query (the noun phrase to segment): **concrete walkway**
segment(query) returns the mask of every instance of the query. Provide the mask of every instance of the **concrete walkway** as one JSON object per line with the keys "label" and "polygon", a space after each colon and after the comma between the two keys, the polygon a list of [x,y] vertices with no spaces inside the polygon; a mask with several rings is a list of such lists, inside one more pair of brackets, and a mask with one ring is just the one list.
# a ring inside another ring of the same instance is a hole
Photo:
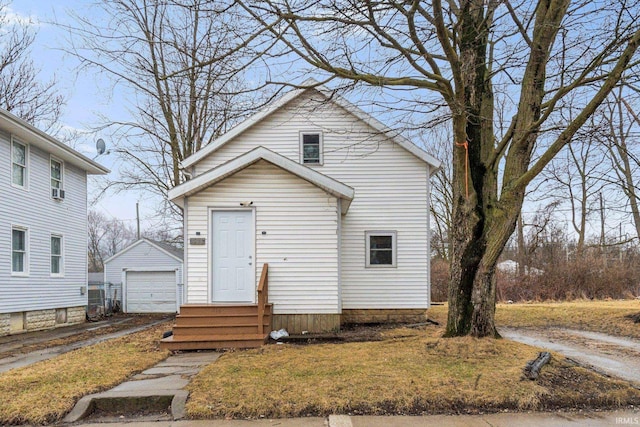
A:
{"label": "concrete walkway", "polygon": [[[505,413],[482,415],[459,415],[407,416],[350,416],[338,415],[325,418],[304,418],[249,420],[166,421],[158,422],[136,422],[135,426],[146,427],[300,427],[424,427],[428,426],[449,427],[467,427],[472,426],[501,427],[592,427],[630,425],[640,425],[640,411],[634,410],[625,411],[581,413]],[[104,424],[81,424],[85,426],[104,427]],[[110,426],[132,426],[127,423],[115,423]]]}
{"label": "concrete walkway", "polygon": [[[130,380],[120,384],[114,388],[105,392],[85,396],[79,401],[71,412],[65,417],[64,422],[75,422],[91,415],[95,412],[102,414],[106,421],[118,420],[138,423],[143,415],[149,413],[152,419],[171,420],[182,419],[185,415],[185,405],[188,393],[185,389],[192,376],[196,375],[203,367],[217,360],[221,353],[214,352],[192,352],[172,355],[155,366],[135,376]],[[166,410],[171,407],[170,413]]]}

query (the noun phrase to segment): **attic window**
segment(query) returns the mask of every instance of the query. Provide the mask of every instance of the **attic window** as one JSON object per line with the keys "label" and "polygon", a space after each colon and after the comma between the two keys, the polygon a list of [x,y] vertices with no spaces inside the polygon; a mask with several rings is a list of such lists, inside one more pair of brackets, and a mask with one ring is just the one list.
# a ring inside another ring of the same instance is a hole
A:
{"label": "attic window", "polygon": [[322,136],[320,132],[301,133],[301,160],[303,164],[313,164],[322,165],[322,153],[323,149],[322,144]]}

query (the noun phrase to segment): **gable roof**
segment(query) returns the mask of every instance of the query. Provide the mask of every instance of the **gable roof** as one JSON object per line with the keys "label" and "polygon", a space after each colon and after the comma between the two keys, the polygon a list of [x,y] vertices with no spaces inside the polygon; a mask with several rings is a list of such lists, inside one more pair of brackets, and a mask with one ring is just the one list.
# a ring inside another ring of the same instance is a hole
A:
{"label": "gable roof", "polygon": [[341,204],[342,213],[346,213],[355,195],[354,189],[334,179],[261,146],[258,147],[173,188],[168,193],[168,199],[182,207],[184,198],[192,195],[234,174],[259,161],[264,160],[318,187],[331,195],[346,201]]}
{"label": "gable roof", "polygon": [[103,175],[109,173],[108,169],[87,157],[23,120],[0,107],[0,128],[7,131],[11,134],[16,136],[22,143],[33,145],[53,155],[63,161],[78,167],[90,174]]}
{"label": "gable roof", "polygon": [[314,90],[323,95],[329,102],[333,102],[381,133],[406,150],[435,169],[440,169],[441,162],[414,144],[399,133],[391,129],[355,105],[321,85],[315,79],[311,78],[302,83],[301,88],[292,90],[233,128],[229,131],[181,162],[182,169],[193,165],[219,149],[234,138],[255,124],[260,122],[276,111],[308,90]]}
{"label": "gable roof", "polygon": [[183,262],[183,250],[162,242],[158,242],[150,239],[144,238],[140,238],[140,239],[131,244],[105,260],[104,259],[104,263],[110,262],[112,260],[124,254],[130,250],[138,246],[143,243],[147,243],[153,247],[180,262]]}

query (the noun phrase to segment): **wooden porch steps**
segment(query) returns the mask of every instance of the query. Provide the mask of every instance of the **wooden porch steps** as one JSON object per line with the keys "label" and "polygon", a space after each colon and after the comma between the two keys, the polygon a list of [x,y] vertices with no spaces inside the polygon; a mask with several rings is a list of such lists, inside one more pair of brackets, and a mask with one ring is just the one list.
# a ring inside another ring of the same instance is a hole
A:
{"label": "wooden porch steps", "polygon": [[174,336],[162,339],[160,343],[160,348],[171,350],[201,350],[229,348],[257,348],[261,346],[265,343],[267,336],[262,334],[238,334],[236,335],[217,335],[219,336],[207,335],[203,336],[197,335],[191,336],[186,339],[178,339]]}
{"label": "wooden porch steps", "polygon": [[251,348],[260,347],[267,339],[271,324],[272,305],[268,303],[268,264],[264,263],[257,289],[258,304],[192,304],[182,305],[173,328],[173,335],[160,341],[160,348],[171,350],[188,350],[234,348]]}
{"label": "wooden porch steps", "polygon": [[173,335],[160,341],[160,348],[171,350],[186,350],[236,348],[251,348],[260,347],[267,339],[271,323],[271,304],[265,304],[262,317],[262,328],[260,328],[258,304],[237,305],[233,304],[225,305],[214,304],[216,305],[187,304],[182,306],[173,328]]}

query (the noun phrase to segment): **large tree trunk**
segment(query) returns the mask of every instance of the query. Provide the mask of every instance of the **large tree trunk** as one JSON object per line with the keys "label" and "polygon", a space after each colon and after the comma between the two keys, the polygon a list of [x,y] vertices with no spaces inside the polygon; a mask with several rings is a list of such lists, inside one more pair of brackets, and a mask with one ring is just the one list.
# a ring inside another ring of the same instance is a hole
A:
{"label": "large tree trunk", "polygon": [[495,325],[495,308],[496,298],[495,271],[498,258],[514,230],[523,203],[525,186],[519,180],[528,168],[537,137],[537,127],[533,124],[540,118],[548,56],[562,17],[569,4],[569,0],[545,1],[539,5],[535,27],[533,31],[536,42],[531,47],[531,54],[523,76],[518,113],[512,133],[513,141],[506,156],[501,191],[498,198],[498,179],[499,162],[495,155],[496,144],[493,130],[494,104],[490,65],[492,61],[488,56],[489,30],[493,22],[491,8],[485,9],[483,0],[465,2],[466,7],[460,10],[460,56],[459,80],[462,84],[456,87],[456,105],[452,105],[454,134],[456,140],[454,155],[454,202],[452,251],[448,322],[445,336],[472,335],[478,337],[499,337]]}

